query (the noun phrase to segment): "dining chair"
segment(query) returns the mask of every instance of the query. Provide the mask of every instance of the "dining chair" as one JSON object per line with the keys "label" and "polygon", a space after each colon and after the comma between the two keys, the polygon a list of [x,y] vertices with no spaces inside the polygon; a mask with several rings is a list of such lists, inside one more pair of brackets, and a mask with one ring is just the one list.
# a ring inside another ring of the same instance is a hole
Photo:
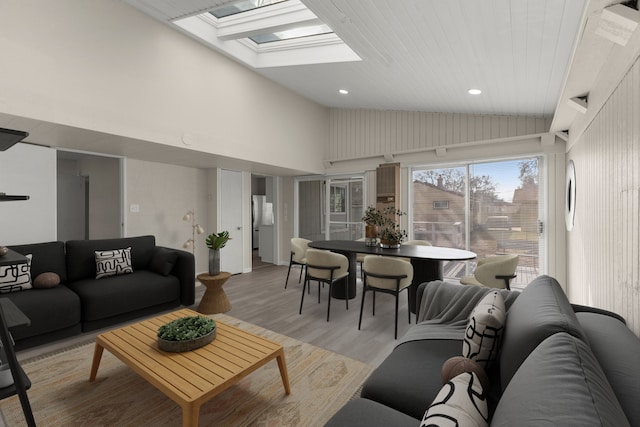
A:
{"label": "dining chair", "polygon": [[[408,241],[400,243],[403,245],[425,246],[432,246],[430,242],[426,240],[410,240]],[[408,262],[412,262],[410,258],[399,258],[401,259]]]}
{"label": "dining chair", "polygon": [[[305,280],[303,286],[299,314],[301,314],[304,300],[305,288],[311,285],[311,281],[318,281],[318,303],[320,303],[320,284],[328,284],[329,292],[328,296],[327,317],[327,323],[329,320],[332,295],[332,288],[337,281],[344,279],[346,288],[346,278],[349,272],[349,262],[346,256],[334,252],[312,249],[307,250],[306,258],[307,259]],[[346,308],[348,311],[348,296],[345,291],[345,298]]]}
{"label": "dining chair", "polygon": [[[375,296],[377,292],[387,293],[395,296],[395,318],[394,339],[397,339],[398,310],[399,304],[399,295],[402,290],[406,289],[411,285],[413,277],[413,268],[412,264],[401,259],[393,257],[388,257],[376,255],[367,255],[364,260],[364,285],[358,327],[359,331],[361,327],[363,309],[365,301],[365,296],[367,291],[373,291],[373,316],[375,316]],[[407,293],[409,305],[407,309],[409,323],[411,323],[411,297],[408,291]]]}
{"label": "dining chair", "polygon": [[473,275],[463,277],[459,282],[464,285],[474,285],[495,288],[499,288],[510,289],[510,281],[517,276],[515,272],[517,268],[519,260],[519,255],[515,254],[506,254],[487,257],[478,261]]}
{"label": "dining chair", "polygon": [[[364,257],[368,255],[364,253],[356,253],[356,262],[359,267],[360,271],[361,280],[364,280],[363,269],[363,267]],[[367,238],[360,238],[360,239],[355,240],[361,242],[359,241],[365,242]]]}
{"label": "dining chair", "polygon": [[302,238],[293,238],[290,240],[291,248],[290,261],[286,279],[285,284],[285,289],[287,288],[291,267],[295,265],[300,266],[300,272],[299,283],[301,282],[302,276],[306,266],[306,252],[308,248],[308,244],[310,240]]}

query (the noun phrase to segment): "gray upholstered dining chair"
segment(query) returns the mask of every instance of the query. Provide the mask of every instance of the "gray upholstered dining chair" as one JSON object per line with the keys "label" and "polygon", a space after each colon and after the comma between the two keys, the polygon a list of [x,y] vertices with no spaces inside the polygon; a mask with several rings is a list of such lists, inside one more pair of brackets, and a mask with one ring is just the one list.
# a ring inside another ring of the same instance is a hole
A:
{"label": "gray upholstered dining chair", "polygon": [[[395,295],[395,321],[394,338],[397,339],[398,308],[399,306],[399,295],[402,290],[406,289],[411,285],[413,277],[413,267],[410,263],[399,258],[374,255],[367,255],[364,260],[364,283],[358,328],[360,331],[362,320],[362,316],[366,292],[373,291],[373,314],[375,317],[375,298],[376,292],[381,292]],[[409,303],[407,308],[409,324],[411,321],[411,312],[409,308],[411,303],[411,298],[409,292],[407,292]]]}
{"label": "gray upholstered dining chair", "polygon": [[285,289],[287,288],[289,276],[291,271],[291,267],[295,265],[300,267],[301,271],[300,272],[299,282],[300,284],[306,265],[306,254],[310,240],[302,238],[292,238],[290,242],[291,244],[291,250],[290,261],[286,279],[285,284]]}
{"label": "gray upholstered dining chair", "polygon": [[[327,323],[329,320],[333,286],[335,282],[344,279],[346,289],[346,278],[349,272],[349,262],[346,256],[336,253],[328,251],[313,249],[307,249],[306,260],[306,271],[305,280],[303,286],[299,314],[301,314],[304,300],[305,288],[311,285],[311,281],[318,281],[318,303],[320,303],[320,284],[325,283],[329,285],[328,303],[327,310]],[[348,295],[345,294],[346,309],[348,310]]]}
{"label": "gray upholstered dining chair", "polygon": [[501,288],[510,289],[510,281],[517,276],[515,272],[517,268],[519,260],[519,255],[515,254],[506,254],[487,257],[478,261],[473,275],[463,277],[459,282],[464,285],[474,285],[495,288]]}

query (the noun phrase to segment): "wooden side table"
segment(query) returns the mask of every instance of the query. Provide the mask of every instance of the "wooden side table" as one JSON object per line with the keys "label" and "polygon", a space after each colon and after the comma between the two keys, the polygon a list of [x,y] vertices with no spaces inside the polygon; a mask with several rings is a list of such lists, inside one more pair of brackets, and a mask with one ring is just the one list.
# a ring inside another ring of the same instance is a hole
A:
{"label": "wooden side table", "polygon": [[207,288],[203,296],[197,309],[198,312],[205,314],[225,313],[231,309],[231,305],[226,294],[222,288],[224,284],[231,275],[231,273],[225,272],[220,272],[218,275],[212,276],[208,274],[198,274],[197,279]]}

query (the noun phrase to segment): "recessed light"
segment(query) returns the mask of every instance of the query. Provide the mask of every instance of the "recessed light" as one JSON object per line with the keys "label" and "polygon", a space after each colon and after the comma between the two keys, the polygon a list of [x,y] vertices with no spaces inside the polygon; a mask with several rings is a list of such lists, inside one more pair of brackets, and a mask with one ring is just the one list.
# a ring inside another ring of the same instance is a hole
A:
{"label": "recessed light", "polygon": [[469,89],[468,92],[469,94],[474,95],[478,95],[482,93],[483,92],[479,89]]}
{"label": "recessed light", "polygon": [[339,89],[338,92],[343,95],[345,95],[349,94],[349,91],[345,89]]}

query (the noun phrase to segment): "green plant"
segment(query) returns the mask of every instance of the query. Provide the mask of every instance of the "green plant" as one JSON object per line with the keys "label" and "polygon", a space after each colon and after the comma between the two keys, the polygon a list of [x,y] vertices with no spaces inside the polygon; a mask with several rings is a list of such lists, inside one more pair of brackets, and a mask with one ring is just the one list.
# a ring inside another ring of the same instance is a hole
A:
{"label": "green plant", "polygon": [[383,225],[385,220],[384,216],[381,211],[372,206],[368,206],[361,220],[368,225],[379,226]]}
{"label": "green plant", "polygon": [[219,233],[213,233],[208,236],[205,241],[206,244],[209,249],[219,249],[223,248],[230,239],[231,239],[228,231],[222,231]]}
{"label": "green plant", "polygon": [[157,337],[169,341],[183,341],[196,339],[208,334],[216,328],[216,324],[214,320],[206,317],[198,316],[193,316],[189,317],[185,317],[174,320],[162,326],[158,329]]}
{"label": "green plant", "polygon": [[402,242],[407,236],[406,230],[401,229],[397,219],[402,216],[407,214],[394,207],[388,207],[383,209],[381,213],[384,219],[378,230],[380,239],[396,242]]}

